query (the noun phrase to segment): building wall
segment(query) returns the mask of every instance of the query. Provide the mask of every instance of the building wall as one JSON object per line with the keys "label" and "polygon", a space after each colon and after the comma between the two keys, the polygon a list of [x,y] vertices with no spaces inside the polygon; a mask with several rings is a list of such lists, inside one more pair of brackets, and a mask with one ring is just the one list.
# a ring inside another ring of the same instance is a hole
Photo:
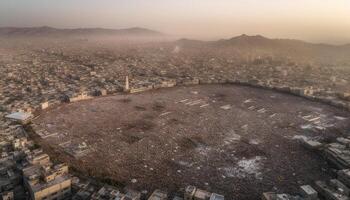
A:
{"label": "building wall", "polygon": [[49,102],[45,102],[41,104],[41,109],[43,110],[48,108],[49,106]]}
{"label": "building wall", "polygon": [[48,200],[56,198],[59,199],[63,199],[65,196],[70,194],[71,190],[71,181],[72,180],[68,179],[64,181],[55,185],[48,187],[36,192],[31,191],[31,192],[33,195],[31,196],[35,198],[32,200],[42,200],[46,199]]}
{"label": "building wall", "polygon": [[34,165],[40,164],[38,165],[44,165],[50,162],[50,159],[48,155],[46,154],[45,156],[38,158],[34,158],[30,163]]}
{"label": "building wall", "polygon": [[85,95],[79,95],[79,96],[71,98],[70,97],[70,102],[73,102],[85,100],[93,98],[93,97]]}
{"label": "building wall", "polygon": [[130,93],[137,93],[149,90],[153,89],[153,86],[148,86],[150,87],[146,87],[132,88],[130,89]]}

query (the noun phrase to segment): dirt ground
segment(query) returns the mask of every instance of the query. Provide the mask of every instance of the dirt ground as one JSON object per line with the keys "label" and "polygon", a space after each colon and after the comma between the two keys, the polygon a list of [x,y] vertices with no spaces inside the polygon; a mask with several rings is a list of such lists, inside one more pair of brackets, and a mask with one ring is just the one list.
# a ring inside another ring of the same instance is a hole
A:
{"label": "dirt ground", "polygon": [[225,195],[225,199],[259,199],[262,192],[275,191],[295,193],[300,184],[311,184],[316,180],[329,178],[327,163],[315,153],[302,147],[297,139],[303,137],[312,137],[327,139],[344,134],[350,121],[348,113],[323,104],[309,101],[302,98],[261,89],[231,85],[200,85],[202,86],[180,87],[153,91],[137,94],[109,96],[64,105],[52,110],[47,111],[34,121],[39,128],[57,134],[44,140],[49,146],[62,150],[59,144],[69,141],[74,143],[87,145],[92,151],[87,156],[76,159],[63,153],[57,159],[69,163],[73,168],[96,177],[108,178],[137,189],[151,191],[158,188],[172,193],[177,192],[189,184],[203,189]]}

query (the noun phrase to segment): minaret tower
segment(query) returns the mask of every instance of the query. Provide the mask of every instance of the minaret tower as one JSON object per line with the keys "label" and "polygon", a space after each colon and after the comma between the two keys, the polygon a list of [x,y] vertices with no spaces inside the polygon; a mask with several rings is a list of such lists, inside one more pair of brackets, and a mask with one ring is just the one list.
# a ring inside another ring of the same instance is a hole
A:
{"label": "minaret tower", "polygon": [[125,86],[124,91],[127,92],[130,90],[129,83],[129,79],[127,75],[125,81]]}

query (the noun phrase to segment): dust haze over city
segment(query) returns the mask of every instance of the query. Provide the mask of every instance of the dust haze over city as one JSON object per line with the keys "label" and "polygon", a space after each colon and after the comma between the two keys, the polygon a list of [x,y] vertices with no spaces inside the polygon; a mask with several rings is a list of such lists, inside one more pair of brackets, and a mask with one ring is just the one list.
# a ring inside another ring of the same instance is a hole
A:
{"label": "dust haze over city", "polygon": [[153,200],[346,200],[350,198],[350,0],[308,0],[215,0],[151,0],[147,1],[135,0],[69,0],[53,1],[31,0],[1,0],[0,6],[0,199],[9,200],[15,199],[50,200],[62,199]]}

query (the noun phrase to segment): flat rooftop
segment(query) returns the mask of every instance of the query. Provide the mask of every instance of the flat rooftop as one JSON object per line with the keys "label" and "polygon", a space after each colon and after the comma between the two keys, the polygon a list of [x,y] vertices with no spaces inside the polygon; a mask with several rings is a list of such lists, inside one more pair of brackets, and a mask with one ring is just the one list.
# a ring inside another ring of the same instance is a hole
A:
{"label": "flat rooftop", "polygon": [[35,175],[36,176],[39,178],[39,182],[35,184],[30,184],[31,187],[34,192],[36,192],[53,186],[64,182],[70,180],[69,176],[67,175],[56,176],[52,181],[48,182],[44,182],[42,179],[42,174],[43,172],[40,165],[32,165],[25,168],[24,169],[24,176],[28,178],[31,176]]}
{"label": "flat rooftop", "polygon": [[[321,140],[339,136],[349,130],[350,118],[349,113],[330,106],[290,95],[267,90],[235,85],[198,85],[199,86],[169,88],[135,94],[109,96],[63,105],[55,109],[46,111],[38,118],[34,120],[35,130],[55,134],[40,141],[44,148],[60,150],[60,154],[51,153],[61,161],[65,162],[84,173],[101,178],[110,178],[138,190],[149,190],[160,189],[172,192],[190,185],[223,195],[228,199],[260,199],[262,192],[274,190],[290,193],[297,192],[299,185],[309,184],[317,180],[329,179],[327,172],[328,166],[317,154],[306,149],[298,142],[298,138],[316,138]],[[68,143],[91,149],[88,154],[77,159],[66,153],[61,144]]]}
{"label": "flat rooftop", "polygon": [[16,112],[12,113],[8,115],[4,116],[9,119],[21,121],[25,121],[31,118],[33,116],[29,113],[21,112]]}

